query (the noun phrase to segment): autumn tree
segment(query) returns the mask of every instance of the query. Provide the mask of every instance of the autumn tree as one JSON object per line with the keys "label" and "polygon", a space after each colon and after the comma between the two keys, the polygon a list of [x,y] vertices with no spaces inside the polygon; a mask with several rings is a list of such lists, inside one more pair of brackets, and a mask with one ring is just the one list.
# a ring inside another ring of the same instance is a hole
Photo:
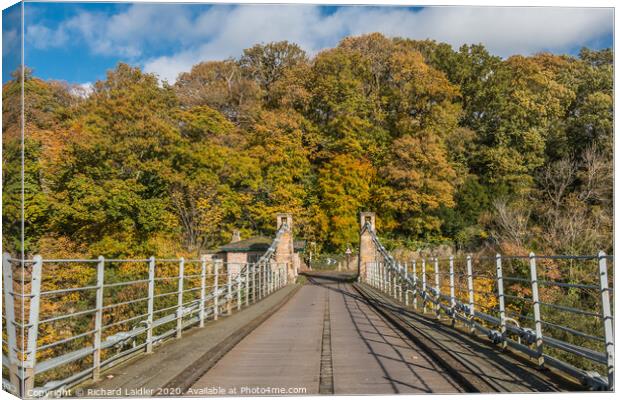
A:
{"label": "autumn tree", "polygon": [[300,65],[309,63],[306,53],[297,45],[284,40],[280,42],[273,42],[266,44],[257,44],[250,48],[244,50],[242,56],[239,60],[239,64],[244,74],[255,82],[262,90],[265,105],[269,106],[273,105],[274,98],[272,91],[274,84],[283,78],[287,71],[292,69]]}
{"label": "autumn tree", "polygon": [[[317,250],[338,251],[357,241],[357,214],[366,208],[379,212],[381,228],[393,242],[423,245],[448,241],[469,249],[518,240],[521,246],[557,247],[574,239],[546,241],[574,224],[566,218],[568,209],[597,224],[590,232],[603,232],[588,242],[603,246],[610,238],[610,194],[598,195],[609,178],[613,138],[613,52],[583,49],[578,57],[545,53],[501,59],[479,44],[464,45],[457,49],[436,41],[386,37],[378,33],[344,38],[338,45],[310,57],[296,44],[284,41],[258,44],[244,50],[240,58],[197,63],[171,86],[136,68],[121,63],[87,95],[68,84],[41,80],[25,69],[24,207],[27,251],[65,249],[68,255],[106,255],[199,252],[228,241],[232,229],[241,229],[244,235],[273,233],[273,213],[287,210],[296,214],[296,234],[317,243]],[[5,247],[17,250],[21,232],[21,151],[20,100],[22,72],[3,85],[3,138]],[[570,175],[558,202],[547,197],[563,167]],[[517,233],[522,226],[533,227],[524,238],[516,234],[501,236],[502,226]]]}
{"label": "autumn tree", "polygon": [[230,60],[205,62],[194,65],[190,72],[180,74],[174,86],[175,91],[181,104],[185,106],[208,106],[220,112],[232,122],[242,125],[251,122],[254,114],[261,106],[261,89],[259,85],[245,74],[236,60]]}
{"label": "autumn tree", "polygon": [[50,181],[58,170],[58,165],[62,155],[62,151],[71,141],[67,126],[72,118],[79,113],[79,106],[82,100],[72,92],[74,88],[62,82],[44,81],[33,76],[33,71],[26,67],[23,80],[24,102],[23,149],[22,147],[21,98],[21,74],[18,70],[14,75],[15,79],[3,85],[3,195],[4,243],[7,249],[21,249],[21,240],[22,176],[21,172],[22,150],[24,163],[23,178],[24,199],[23,203],[24,217],[24,251],[29,252],[38,250],[37,241],[51,229],[48,225],[51,199]]}

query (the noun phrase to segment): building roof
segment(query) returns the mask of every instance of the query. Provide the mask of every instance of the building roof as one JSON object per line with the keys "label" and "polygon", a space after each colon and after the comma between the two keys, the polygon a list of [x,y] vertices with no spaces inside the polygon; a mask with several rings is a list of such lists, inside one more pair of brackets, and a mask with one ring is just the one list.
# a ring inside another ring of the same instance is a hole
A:
{"label": "building roof", "polygon": [[267,237],[261,236],[257,236],[251,238],[234,242],[229,243],[220,247],[219,251],[222,252],[263,252],[267,250],[273,241],[273,239]]}
{"label": "building roof", "polygon": [[[220,247],[217,252],[266,252],[273,241],[273,238],[262,236],[258,236],[247,239],[229,243]],[[305,248],[306,242],[305,240],[301,240],[297,241],[294,241],[294,251],[301,251]]]}

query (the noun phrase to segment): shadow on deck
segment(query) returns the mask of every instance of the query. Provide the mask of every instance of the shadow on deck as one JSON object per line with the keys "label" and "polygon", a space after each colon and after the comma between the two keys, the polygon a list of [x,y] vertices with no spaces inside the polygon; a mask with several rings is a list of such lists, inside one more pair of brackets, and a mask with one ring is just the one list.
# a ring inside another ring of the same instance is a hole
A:
{"label": "shadow on deck", "polygon": [[[449,372],[462,382],[477,381],[474,391],[485,392],[536,392],[585,391],[584,387],[549,370],[538,370],[534,364],[508,351],[503,351],[481,337],[467,334],[446,324],[430,318],[394,302],[378,293],[373,293],[372,297],[364,294],[368,288],[362,285],[363,290],[354,293],[343,289],[333,283],[348,283],[355,280],[355,275],[333,274],[307,274],[310,284],[319,285],[343,295],[345,303],[349,304],[348,298],[369,304],[390,320],[386,312],[406,323],[405,335],[415,342],[421,344],[419,339],[424,338],[429,355],[446,367],[445,358],[450,358]],[[364,324],[369,325],[370,318],[366,315]],[[356,315],[350,310],[351,319],[355,319]],[[358,329],[358,334],[363,337],[363,332]],[[468,391],[472,391],[472,385],[464,385],[469,387]],[[355,307],[355,313],[359,313],[360,309]],[[384,357],[379,353],[376,357]],[[371,328],[376,329],[370,322]],[[430,342],[431,348],[427,348]]]}

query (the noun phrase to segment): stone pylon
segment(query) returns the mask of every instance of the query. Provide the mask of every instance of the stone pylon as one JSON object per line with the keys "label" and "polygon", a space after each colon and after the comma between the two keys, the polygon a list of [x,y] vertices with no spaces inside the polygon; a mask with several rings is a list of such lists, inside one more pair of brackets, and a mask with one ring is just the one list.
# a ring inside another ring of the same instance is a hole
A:
{"label": "stone pylon", "polygon": [[375,232],[375,213],[371,212],[360,212],[360,235],[358,265],[358,280],[361,281],[366,279],[367,264],[370,263],[375,262],[376,258],[376,246],[372,238],[371,232]]}
{"label": "stone pylon", "polygon": [[284,265],[286,265],[288,278],[289,282],[293,281],[297,276],[299,265],[299,257],[295,254],[294,249],[293,222],[292,214],[288,213],[279,213],[277,216],[277,230],[284,224],[287,226],[281,236],[275,251],[274,256],[275,268],[279,268]]}

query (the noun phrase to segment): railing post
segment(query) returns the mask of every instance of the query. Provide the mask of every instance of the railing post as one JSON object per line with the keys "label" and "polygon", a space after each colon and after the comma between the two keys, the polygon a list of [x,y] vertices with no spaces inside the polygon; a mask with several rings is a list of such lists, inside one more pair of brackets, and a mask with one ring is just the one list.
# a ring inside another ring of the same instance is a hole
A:
{"label": "railing post", "polygon": [[408,298],[409,284],[408,275],[409,275],[407,271],[407,263],[403,261],[401,265],[400,284],[400,293],[401,301],[404,301],[405,303],[409,303],[406,298],[407,296]]}
{"label": "railing post", "polygon": [[389,267],[389,263],[385,261],[384,265],[384,269],[386,277],[386,290],[389,296],[393,295],[392,294],[392,292],[391,271]]}
{"label": "railing post", "polygon": [[233,296],[232,291],[232,283],[231,264],[227,262],[226,266],[227,276],[226,303],[227,315],[231,316],[232,312],[232,300]]}
{"label": "railing post", "polygon": [[219,275],[220,265],[222,264],[222,260],[214,260],[214,274],[213,297],[213,308],[214,320],[218,320],[219,316]]}
{"label": "railing post", "polygon": [[258,287],[258,298],[261,299],[263,298],[263,265],[259,264],[258,267],[258,283],[257,281]]}
{"label": "railing post", "polygon": [[399,292],[399,300],[404,303],[404,298],[403,285],[406,281],[405,282],[406,273],[405,268],[403,264],[399,264]]}
{"label": "railing post", "polygon": [[267,265],[265,265],[265,297],[269,296],[269,275],[271,271],[271,262]]}
{"label": "railing post", "polygon": [[403,300],[403,294],[402,285],[403,281],[402,276],[402,264],[398,263],[398,276],[397,274],[398,289],[399,301],[402,302]]}
{"label": "railing post", "polygon": [[389,294],[389,289],[388,272],[385,261],[380,264],[382,265],[383,281],[382,283],[384,292]]}
{"label": "railing post", "polygon": [[17,346],[17,338],[14,301],[14,288],[13,271],[10,253],[3,253],[2,264],[4,284],[4,299],[7,336],[7,341],[9,364],[9,378],[14,394],[19,396],[21,391],[20,381],[18,373],[18,359],[16,350]]}
{"label": "railing post", "polygon": [[241,268],[240,266],[240,268],[236,278],[237,282],[237,310],[240,310],[242,305],[242,295],[241,297],[242,291]]}
{"label": "railing post", "polygon": [[613,315],[612,317],[609,289],[607,265],[607,260],[605,252],[601,251],[598,254],[599,273],[601,296],[601,303],[605,343],[605,348],[607,361],[608,383],[608,390],[613,391],[614,389],[614,347],[613,324]]}
{"label": "railing post", "polygon": [[178,291],[178,298],[177,319],[176,334],[176,338],[181,338],[182,334],[183,312],[183,305],[184,271],[184,259],[182,256],[179,261],[179,268]]}
{"label": "railing post", "polygon": [[39,322],[40,300],[42,269],[42,257],[36,254],[33,258],[34,263],[31,274],[31,282],[30,305],[28,325],[29,324],[27,340],[27,353],[24,365],[24,383],[25,397],[32,397],[32,390],[34,387],[36,358]]}
{"label": "railing post", "polygon": [[394,268],[392,269],[393,289],[393,297],[397,300],[399,300],[398,283],[398,271],[399,267],[398,263],[393,264]]}
{"label": "railing post", "polygon": [[395,270],[394,271],[395,266],[397,269],[397,265],[392,264],[392,268],[390,270],[392,293],[392,297],[396,300],[398,299],[397,294],[397,283],[396,285],[397,279],[397,274]]}
{"label": "railing post", "polygon": [[245,272],[245,303],[246,307],[249,306],[250,281],[250,272],[251,264],[247,262]]}
{"label": "railing post", "polygon": [[439,262],[437,257],[434,257],[434,267],[435,281],[436,299],[437,303],[436,304],[436,315],[437,319],[440,319],[441,301],[441,288],[440,281]]}
{"label": "railing post", "polygon": [[252,299],[252,303],[255,303],[256,301],[256,264],[254,263],[255,264],[251,264],[251,272],[252,278],[251,277],[252,284],[251,282]]}
{"label": "railing post", "polygon": [[449,259],[449,276],[450,284],[450,307],[453,308],[456,306],[455,289],[455,284],[454,263],[454,256],[450,256]]}
{"label": "railing post", "polygon": [[262,273],[261,292],[261,297],[263,298],[267,296],[267,263],[264,263],[262,267]]}
{"label": "railing post", "polygon": [[147,313],[148,311],[147,322],[147,335],[146,342],[147,340],[146,351],[147,353],[151,353],[153,349],[153,326],[154,304],[155,271],[155,257],[151,256],[149,259],[149,269],[148,273],[149,275],[148,288]]}
{"label": "railing post", "polygon": [[95,329],[93,345],[94,352],[93,353],[93,373],[92,377],[94,381],[98,381],[100,377],[101,347],[102,328],[103,308],[104,282],[104,269],[105,261],[103,256],[99,256],[97,266],[97,279],[96,300]]}
{"label": "railing post", "polygon": [[426,289],[426,261],[424,257],[422,260],[422,291],[423,309],[423,313],[427,313],[427,303],[426,298],[427,294]]}
{"label": "railing post", "polygon": [[475,313],[475,308],[474,310],[475,304],[474,289],[473,272],[472,259],[471,255],[468,255],[466,260],[467,266],[467,279],[469,299],[469,305],[470,327],[470,333],[473,334],[475,333],[475,323],[474,319]]}
{"label": "railing post", "polygon": [[450,296],[450,303],[451,313],[452,325],[454,326],[456,319],[456,313],[455,306],[456,308],[455,287],[454,261],[454,256],[449,256],[449,274]]}
{"label": "railing post", "polygon": [[418,287],[418,281],[417,276],[416,265],[417,261],[413,259],[412,264],[413,284],[414,284],[413,297],[413,303],[414,309],[417,309],[417,305]]}
{"label": "railing post", "polygon": [[382,265],[383,265],[384,285],[384,290],[389,296],[391,288],[391,287],[389,279],[389,270],[386,262],[383,262]]}
{"label": "railing post", "polygon": [[409,307],[410,299],[410,295],[409,278],[408,263],[404,261],[404,267],[405,287],[405,305]]}
{"label": "railing post", "polygon": [[207,262],[207,258],[205,254],[201,258],[201,286],[200,295],[199,318],[199,327],[204,327],[205,313],[206,291],[206,282]]}
{"label": "railing post", "polygon": [[269,264],[265,264],[264,268],[263,277],[264,278],[263,287],[264,292],[263,297],[267,297],[268,295],[268,281],[269,277],[268,275],[269,271],[271,268],[271,262],[267,263]]}
{"label": "railing post", "polygon": [[497,253],[496,256],[496,274],[497,280],[498,300],[500,319],[500,332],[502,335],[502,342],[501,347],[506,349],[507,343],[505,339],[506,331],[506,323],[505,302],[503,280],[502,261],[501,254]]}
{"label": "railing post", "polygon": [[263,295],[263,265],[259,264],[257,265],[258,269],[257,274],[258,275],[257,284],[258,300],[262,299]]}
{"label": "railing post", "polygon": [[532,290],[532,300],[534,317],[536,341],[537,361],[538,366],[542,367],[544,363],[542,328],[542,323],[539,298],[537,276],[536,257],[533,252],[529,254],[530,274],[530,278]]}
{"label": "railing post", "polygon": [[[396,299],[396,283],[394,277],[394,269],[389,267],[391,263],[387,263],[388,267],[388,282],[390,294],[390,296]],[[392,266],[393,268],[393,263]]]}

